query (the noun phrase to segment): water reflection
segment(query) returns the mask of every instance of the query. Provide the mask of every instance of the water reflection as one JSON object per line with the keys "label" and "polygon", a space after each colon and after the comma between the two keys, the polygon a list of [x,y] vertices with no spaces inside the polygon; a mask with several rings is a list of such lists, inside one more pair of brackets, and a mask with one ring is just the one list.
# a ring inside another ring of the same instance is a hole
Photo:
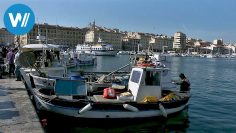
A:
{"label": "water reflection", "polygon": [[78,132],[83,133],[91,132],[102,133],[106,132],[111,133],[115,132],[116,133],[123,133],[127,132],[131,133],[148,132],[186,132],[189,126],[188,109],[189,108],[185,108],[182,112],[168,116],[168,118],[166,119],[161,117],[148,119],[143,119],[121,120],[98,120],[76,119],[60,116],[57,115],[44,112],[40,114],[40,119],[43,119],[45,122],[45,117],[46,119],[45,130],[47,133],[58,132],[74,133]]}
{"label": "water reflection", "polygon": [[173,132],[171,131],[178,132],[187,132],[187,130],[189,127],[190,123],[188,113],[188,107],[183,110],[183,111],[176,115],[172,117],[169,117],[164,124],[164,127],[162,131]]}

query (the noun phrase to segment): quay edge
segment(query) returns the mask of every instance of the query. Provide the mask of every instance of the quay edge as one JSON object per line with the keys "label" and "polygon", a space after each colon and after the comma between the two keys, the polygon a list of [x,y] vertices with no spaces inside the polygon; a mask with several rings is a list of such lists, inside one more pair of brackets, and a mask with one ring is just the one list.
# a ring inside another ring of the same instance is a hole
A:
{"label": "quay edge", "polygon": [[25,88],[24,84],[20,81],[15,81],[15,78],[3,78],[5,79],[0,79],[0,132],[6,133],[11,132],[21,132],[28,133],[26,132],[39,133],[44,133],[44,131],[41,125],[38,117],[34,107]]}

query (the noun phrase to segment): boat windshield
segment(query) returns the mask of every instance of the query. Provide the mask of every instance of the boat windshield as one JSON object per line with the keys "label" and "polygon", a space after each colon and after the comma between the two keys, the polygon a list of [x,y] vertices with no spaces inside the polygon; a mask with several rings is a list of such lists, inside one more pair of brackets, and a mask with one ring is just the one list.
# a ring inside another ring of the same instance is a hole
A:
{"label": "boat windshield", "polygon": [[156,86],[160,86],[160,74],[158,72],[154,71],[146,71],[145,84],[148,85]]}
{"label": "boat windshield", "polygon": [[141,76],[141,72],[139,71],[134,70],[132,74],[131,81],[135,83],[139,83],[140,78]]}

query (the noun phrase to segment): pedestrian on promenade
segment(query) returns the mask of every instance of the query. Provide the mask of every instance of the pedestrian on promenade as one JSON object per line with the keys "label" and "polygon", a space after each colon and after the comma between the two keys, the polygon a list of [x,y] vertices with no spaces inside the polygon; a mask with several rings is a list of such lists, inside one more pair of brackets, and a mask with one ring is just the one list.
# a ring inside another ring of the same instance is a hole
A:
{"label": "pedestrian on promenade", "polygon": [[11,49],[10,48],[6,56],[8,64],[9,70],[9,75],[10,77],[12,73],[14,75],[15,66],[14,63],[15,55],[13,50]]}
{"label": "pedestrian on promenade", "polygon": [[20,70],[21,66],[19,62],[19,56],[21,52],[21,51],[16,49],[15,51],[16,51],[14,63],[15,65],[15,69],[16,81],[21,81],[21,75]]}
{"label": "pedestrian on promenade", "polygon": [[4,72],[4,60],[2,54],[2,48],[0,46],[0,79],[1,79]]}
{"label": "pedestrian on promenade", "polygon": [[5,58],[6,58],[7,51],[6,47],[2,47],[2,57]]}
{"label": "pedestrian on promenade", "polygon": [[4,56],[3,58],[2,48],[0,46],[0,65],[4,65],[4,58],[3,60]]}

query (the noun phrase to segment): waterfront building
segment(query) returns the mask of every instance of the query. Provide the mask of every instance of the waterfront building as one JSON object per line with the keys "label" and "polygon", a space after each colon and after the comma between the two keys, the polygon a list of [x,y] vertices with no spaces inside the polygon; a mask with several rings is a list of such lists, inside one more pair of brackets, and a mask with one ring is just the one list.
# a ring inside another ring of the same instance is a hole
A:
{"label": "waterfront building", "polygon": [[224,47],[224,49],[222,53],[231,55],[231,54],[235,53],[236,47],[230,44],[225,44]]}
{"label": "waterfront building", "polygon": [[[205,53],[217,54],[217,55],[221,54],[225,54],[228,53],[228,49],[229,48],[227,48],[223,45],[210,44],[210,46],[202,47],[201,48],[201,49],[205,49],[207,51]],[[226,50],[227,52],[225,52]]]}
{"label": "waterfront building", "polygon": [[193,46],[194,50],[195,51],[199,53],[206,54],[206,53],[210,53],[210,52],[212,48],[213,47],[210,47],[212,43],[207,41],[203,41],[198,39],[198,40],[195,41]]}
{"label": "waterfront building", "polygon": [[213,40],[212,44],[219,46],[223,46],[224,42],[223,44],[223,39],[217,39]]}
{"label": "waterfront building", "polygon": [[194,42],[194,47],[206,47],[211,45],[211,42],[205,41],[198,41],[200,40]]}
{"label": "waterfront building", "polygon": [[122,35],[119,31],[119,29],[111,29],[104,27],[96,26],[95,24],[95,20],[92,25],[91,23],[90,25],[90,29],[86,32],[85,37],[85,43],[90,44],[94,44],[98,43],[99,38],[104,42],[108,44],[110,44],[114,46],[112,47],[116,50],[120,50],[122,47]]}
{"label": "waterfront building", "polygon": [[88,29],[89,28],[85,28],[71,27],[67,27],[56,25],[50,25],[46,23],[42,24],[35,24],[32,30],[28,33],[24,35],[21,35],[19,40],[21,45],[32,44],[36,44],[40,42],[37,40],[37,36],[39,36],[39,34],[46,37],[46,43],[49,43],[54,44],[67,46],[71,48],[75,48],[75,47],[79,42],[80,44],[84,43],[85,37],[84,39],[85,34]]}
{"label": "waterfront building", "polygon": [[173,37],[169,37],[162,35],[158,35],[156,36],[152,36],[150,41],[149,43],[151,44],[153,51],[164,52],[170,50],[172,50],[173,44]]}
{"label": "waterfront building", "polygon": [[186,46],[189,47],[195,47],[194,44],[195,46],[195,42],[198,42],[196,41],[201,42],[203,40],[199,39],[196,39],[189,37],[188,37],[186,41]]}
{"label": "waterfront building", "polygon": [[124,32],[123,34],[122,45],[123,43],[123,48],[124,50],[133,51],[138,51],[138,47],[140,51],[141,50],[147,49],[150,43],[149,43],[151,39],[152,36],[154,36],[154,34],[147,33],[133,32]]}
{"label": "waterfront building", "polygon": [[6,28],[1,28],[0,31],[0,45],[10,45],[14,44],[14,37],[16,37],[12,34],[8,32]]}
{"label": "waterfront building", "polygon": [[176,32],[174,35],[173,48],[174,49],[178,51],[182,51],[186,49],[186,35],[184,33],[180,32]]}
{"label": "waterfront building", "polygon": [[128,32],[124,33],[122,41],[123,47],[124,50],[129,51],[137,51],[138,47],[138,44],[140,44],[141,36],[136,32]]}
{"label": "waterfront building", "polygon": [[224,54],[225,48],[223,43],[223,39],[216,39],[212,41],[212,45],[211,46],[213,55],[214,54]]}
{"label": "waterfront building", "polygon": [[228,48],[230,48],[232,51],[232,53],[236,53],[236,45],[229,45]]}
{"label": "waterfront building", "polygon": [[147,49],[149,47],[150,41],[153,35],[154,37],[155,35],[156,34],[148,33],[139,33],[140,37],[141,37],[140,42],[141,47],[142,45],[142,49]]}

